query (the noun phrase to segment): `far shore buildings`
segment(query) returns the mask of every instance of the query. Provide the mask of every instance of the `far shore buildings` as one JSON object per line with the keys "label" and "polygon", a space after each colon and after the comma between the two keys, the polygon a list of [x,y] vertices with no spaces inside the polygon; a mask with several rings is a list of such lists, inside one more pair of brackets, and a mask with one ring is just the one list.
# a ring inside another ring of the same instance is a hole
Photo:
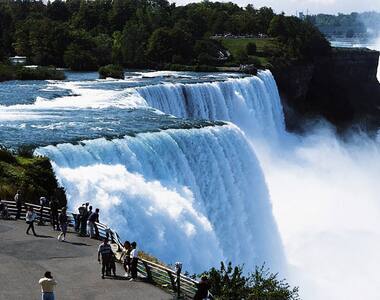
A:
{"label": "far shore buildings", "polygon": [[25,56],[16,56],[12,57],[9,57],[9,60],[12,65],[25,65],[27,62],[27,57]]}

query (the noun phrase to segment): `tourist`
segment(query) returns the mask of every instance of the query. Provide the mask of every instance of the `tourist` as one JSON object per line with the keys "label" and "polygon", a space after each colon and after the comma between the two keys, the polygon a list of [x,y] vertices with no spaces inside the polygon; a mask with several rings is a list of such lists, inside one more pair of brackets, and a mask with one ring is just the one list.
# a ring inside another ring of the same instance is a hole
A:
{"label": "tourist", "polygon": [[90,236],[90,230],[89,226],[88,222],[89,223],[88,219],[91,215],[93,213],[92,208],[94,207],[90,206],[89,205],[89,209],[87,213],[87,236]]}
{"label": "tourist", "polygon": [[6,220],[10,219],[10,216],[7,205],[1,200],[0,201],[0,214],[1,218]]}
{"label": "tourist", "polygon": [[61,229],[61,233],[58,236],[58,240],[61,241],[65,241],[67,229],[68,223],[68,218],[66,212],[66,208],[62,208],[62,210],[59,216],[59,224]]}
{"label": "tourist", "polygon": [[52,278],[51,272],[47,271],[46,273],[45,271],[44,277],[39,280],[39,283],[41,286],[42,300],[53,300],[55,299],[54,292],[55,285],[57,285],[57,283],[53,277]]}
{"label": "tourist", "polygon": [[51,225],[53,226],[53,230],[57,230],[58,231],[60,230],[59,225],[59,223],[58,218],[59,214],[58,210],[59,206],[58,200],[55,198],[53,198],[50,204],[51,214]]}
{"label": "tourist", "polygon": [[131,259],[130,255],[132,248],[131,250],[131,245],[129,241],[125,241],[124,246],[125,255],[123,264],[125,272],[126,272],[124,276],[127,277],[131,276],[130,275],[131,269]]}
{"label": "tourist", "polygon": [[131,274],[132,278],[129,280],[132,281],[137,279],[137,274],[138,256],[137,246],[136,242],[132,242],[131,245],[131,249],[132,249],[130,253],[131,263]]}
{"label": "tourist", "polygon": [[98,260],[100,264],[100,256],[102,260],[102,279],[104,279],[105,272],[109,273],[109,267],[112,251],[112,249],[109,243],[108,244],[108,239],[104,239],[103,243],[99,246],[98,251]]}
{"label": "tourist", "polygon": [[78,214],[75,215],[75,231],[78,232],[80,231],[81,217],[84,214],[85,206],[83,203],[79,208],[78,206]]}
{"label": "tourist", "polygon": [[40,200],[40,212],[39,221],[38,225],[44,225],[43,216],[43,210],[44,206],[46,206],[48,202],[46,198],[44,197],[40,197],[39,202]]}
{"label": "tourist", "polygon": [[[90,238],[96,237],[94,238],[99,238],[99,234],[97,225],[95,224],[98,223],[99,223],[99,210],[97,207],[94,212],[89,216],[88,221],[89,226]],[[94,229],[95,231],[95,236],[94,233]]]}
{"label": "tourist", "polygon": [[14,200],[16,203],[17,212],[16,215],[16,219],[17,221],[20,217],[21,215],[22,205],[23,207],[22,198],[21,191],[19,190],[17,190],[17,192],[15,196],[14,195]]}
{"label": "tourist", "polygon": [[198,287],[195,295],[193,299],[195,300],[199,300],[208,299],[209,284],[207,276],[202,276],[200,282],[198,283]]}
{"label": "tourist", "polygon": [[111,253],[109,265],[110,272],[112,271],[114,277],[116,277],[116,257],[114,253],[112,251]]}
{"label": "tourist", "polygon": [[34,225],[35,220],[37,219],[37,215],[34,211],[32,207],[28,207],[26,215],[26,223],[30,225],[28,227],[26,233],[27,234],[29,234],[29,230],[33,230],[32,231],[35,237],[36,236],[37,236],[35,232]]}
{"label": "tourist", "polygon": [[80,224],[80,235],[83,236],[87,236],[87,221],[89,217],[88,213],[88,209],[89,203],[87,203],[89,202],[85,203],[82,210],[81,209]]}

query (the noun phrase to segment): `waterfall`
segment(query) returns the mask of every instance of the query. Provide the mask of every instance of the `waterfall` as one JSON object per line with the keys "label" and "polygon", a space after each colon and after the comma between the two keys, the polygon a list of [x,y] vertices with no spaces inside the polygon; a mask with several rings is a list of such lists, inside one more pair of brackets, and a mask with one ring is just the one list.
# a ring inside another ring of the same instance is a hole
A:
{"label": "waterfall", "polygon": [[222,259],[245,265],[248,271],[265,262],[276,270],[282,270],[284,258],[280,238],[273,218],[271,205],[263,174],[254,152],[247,142],[242,132],[234,125],[212,126],[197,129],[173,129],[150,133],[142,133],[135,136],[112,140],[100,139],[84,141],[77,145],[69,144],[61,144],[37,149],[35,154],[50,157],[59,182],[65,187],[70,205],[72,209],[87,201],[100,208],[101,219],[119,232],[123,238],[137,241],[141,248],[167,262],[183,261],[187,270],[200,272],[211,266],[217,266]]}
{"label": "waterfall", "polygon": [[251,134],[268,136],[269,134],[275,136],[285,131],[285,125],[282,107],[276,83],[270,71],[260,71],[258,76],[232,79],[207,83],[185,84],[178,84],[168,83],[149,86],[138,88],[137,92],[146,100],[147,104],[166,113],[182,118],[216,120],[224,120],[232,122]]}

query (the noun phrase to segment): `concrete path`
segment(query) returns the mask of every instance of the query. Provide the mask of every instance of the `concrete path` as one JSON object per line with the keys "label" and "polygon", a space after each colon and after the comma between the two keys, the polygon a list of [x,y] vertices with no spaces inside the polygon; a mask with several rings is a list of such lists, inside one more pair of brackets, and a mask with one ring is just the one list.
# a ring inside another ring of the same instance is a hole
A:
{"label": "concrete path", "polygon": [[89,300],[137,299],[174,299],[171,295],[152,285],[142,282],[130,282],[123,277],[124,272],[117,263],[117,274],[121,276],[116,279],[101,279],[101,268],[97,261],[97,246],[101,243],[98,241],[79,237],[74,233],[69,233],[66,242],[59,242],[57,238],[58,232],[53,231],[51,226],[35,226],[36,232],[39,236],[25,235],[27,225],[24,220],[10,221],[0,220],[0,300],[28,300],[41,299],[38,281],[43,275],[45,271],[49,270],[58,282],[56,290],[56,300],[84,299]]}

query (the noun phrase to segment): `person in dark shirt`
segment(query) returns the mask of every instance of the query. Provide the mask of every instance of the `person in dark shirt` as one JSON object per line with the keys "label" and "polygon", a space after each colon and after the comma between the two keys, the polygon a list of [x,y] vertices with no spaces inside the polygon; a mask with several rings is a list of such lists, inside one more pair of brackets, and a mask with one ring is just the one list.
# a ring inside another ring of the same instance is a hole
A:
{"label": "person in dark shirt", "polygon": [[202,276],[200,281],[198,284],[198,288],[196,293],[193,299],[195,300],[199,300],[208,299],[209,284],[207,276]]}
{"label": "person in dark shirt", "polygon": [[108,244],[108,239],[104,239],[103,243],[98,247],[98,259],[99,263],[102,262],[102,279],[104,279],[105,272],[109,273],[109,267],[112,253],[112,249],[109,243]]}
{"label": "person in dark shirt", "polygon": [[[94,238],[99,238],[99,233],[98,228],[96,224],[97,223],[99,223],[99,210],[97,207],[94,212],[89,216],[88,221],[90,236],[90,238],[96,237]],[[95,231],[95,236],[94,233],[94,229]]]}
{"label": "person in dark shirt", "polygon": [[61,241],[65,241],[67,230],[68,222],[68,218],[66,212],[66,208],[62,208],[62,210],[59,216],[59,222],[61,230],[61,232],[58,236],[58,240]]}
{"label": "person in dark shirt", "polygon": [[53,226],[53,230],[60,230],[59,226],[58,217],[59,213],[58,212],[59,204],[57,199],[55,198],[54,197],[51,201],[50,205],[51,211],[51,225]]}
{"label": "person in dark shirt", "polygon": [[87,221],[89,217],[88,213],[88,209],[89,203],[87,202],[81,212],[80,221],[80,235],[83,236],[87,236]]}

